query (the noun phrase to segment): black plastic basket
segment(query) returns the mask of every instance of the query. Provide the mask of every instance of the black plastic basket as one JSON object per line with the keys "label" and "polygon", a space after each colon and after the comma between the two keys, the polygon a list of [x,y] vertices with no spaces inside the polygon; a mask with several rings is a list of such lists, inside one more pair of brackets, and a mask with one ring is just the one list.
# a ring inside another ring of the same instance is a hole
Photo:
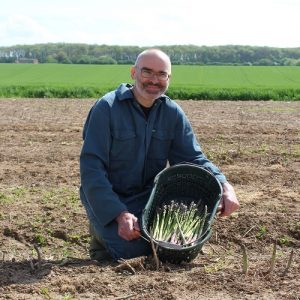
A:
{"label": "black plastic basket", "polygon": [[197,256],[203,245],[210,237],[212,233],[212,225],[222,194],[222,186],[213,174],[200,166],[188,163],[176,165],[163,170],[156,176],[151,194],[143,212],[141,220],[141,228],[143,236],[149,241],[152,237],[149,234],[157,209],[169,204],[172,200],[180,203],[189,204],[193,202],[197,204],[200,200],[202,205],[199,205],[199,218],[203,213],[203,206],[207,206],[207,213],[202,236],[193,243],[189,245],[176,245],[152,239],[156,248],[160,261],[178,264],[184,261],[189,262]]}

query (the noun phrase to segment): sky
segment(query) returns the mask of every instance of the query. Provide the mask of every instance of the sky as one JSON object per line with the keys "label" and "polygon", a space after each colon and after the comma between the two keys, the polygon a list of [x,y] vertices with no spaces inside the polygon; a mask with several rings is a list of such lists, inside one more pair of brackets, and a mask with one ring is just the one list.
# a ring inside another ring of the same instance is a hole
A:
{"label": "sky", "polygon": [[51,43],[77,43],[138,46],[142,47],[166,45],[195,45],[199,46],[242,45],[279,47],[300,47],[300,0],[152,0],[146,1],[138,0],[2,0],[0,7],[0,46],[10,46],[24,44]]}

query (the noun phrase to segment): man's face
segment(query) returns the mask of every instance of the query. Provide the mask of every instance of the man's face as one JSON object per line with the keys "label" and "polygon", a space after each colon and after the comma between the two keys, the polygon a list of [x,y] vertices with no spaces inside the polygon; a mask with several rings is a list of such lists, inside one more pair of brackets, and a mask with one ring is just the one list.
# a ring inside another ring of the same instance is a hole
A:
{"label": "man's face", "polygon": [[159,98],[163,94],[165,93],[169,85],[169,81],[170,77],[171,69],[169,62],[157,56],[150,55],[142,58],[138,63],[138,64],[131,69],[131,75],[133,79],[135,79],[134,91],[138,101],[142,102],[153,103],[155,99]]}

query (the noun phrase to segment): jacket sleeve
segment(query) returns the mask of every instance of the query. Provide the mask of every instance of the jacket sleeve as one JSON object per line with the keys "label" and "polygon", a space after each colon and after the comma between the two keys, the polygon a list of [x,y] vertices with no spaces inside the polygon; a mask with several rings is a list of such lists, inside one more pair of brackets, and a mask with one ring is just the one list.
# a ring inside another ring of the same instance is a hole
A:
{"label": "jacket sleeve", "polygon": [[171,165],[183,162],[188,162],[197,164],[206,168],[212,172],[221,183],[223,183],[227,181],[224,175],[205,155],[202,151],[201,147],[197,140],[190,123],[186,116],[180,107],[178,106],[177,112],[175,132],[175,136],[173,140],[169,157],[170,166]]}
{"label": "jacket sleeve", "polygon": [[86,201],[94,215],[102,226],[106,225],[116,218],[122,211],[127,210],[126,206],[121,202],[118,196],[113,190],[112,186],[108,178],[109,158],[109,153],[111,144],[110,123],[110,112],[108,102],[100,100],[91,108],[84,127],[83,138],[84,140],[80,156],[80,165],[81,187]]}

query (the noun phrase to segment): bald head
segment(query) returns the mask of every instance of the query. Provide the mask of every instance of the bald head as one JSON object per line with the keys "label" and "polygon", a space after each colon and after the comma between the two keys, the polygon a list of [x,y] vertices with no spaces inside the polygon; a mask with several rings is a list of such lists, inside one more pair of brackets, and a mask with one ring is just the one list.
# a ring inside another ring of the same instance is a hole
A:
{"label": "bald head", "polygon": [[140,67],[140,66],[143,61],[146,61],[159,62],[163,64],[167,67],[169,75],[171,72],[171,62],[169,56],[164,52],[160,50],[155,48],[153,48],[145,50],[139,54],[137,58],[135,63],[135,67]]}

